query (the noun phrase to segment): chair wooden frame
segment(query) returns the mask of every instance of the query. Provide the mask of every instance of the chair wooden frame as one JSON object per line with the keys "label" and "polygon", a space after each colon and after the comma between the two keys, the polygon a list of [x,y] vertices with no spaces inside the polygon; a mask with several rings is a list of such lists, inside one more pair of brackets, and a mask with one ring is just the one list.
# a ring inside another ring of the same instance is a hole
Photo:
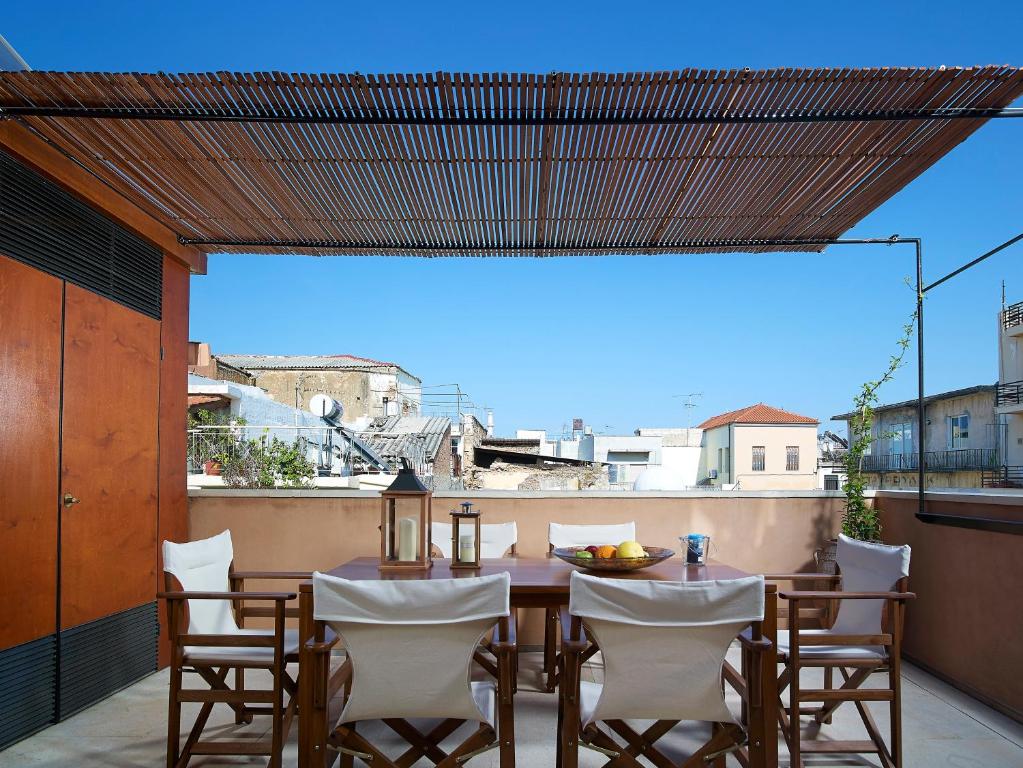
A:
{"label": "chair wooden frame", "polygon": [[[792,768],[803,768],[802,754],[876,753],[885,768],[902,768],[901,679],[901,653],[906,601],[916,598],[908,589],[908,577],[899,578],[891,592],[845,592],[840,590],[841,574],[767,574],[766,580],[798,583],[826,581],[831,588],[823,590],[779,590],[779,596],[788,606],[789,649],[778,651],[778,660],[784,667],[778,679],[779,704],[778,711],[779,724],[789,750]],[[876,635],[826,634],[803,635],[800,618],[819,618],[822,630],[834,626],[840,600],[885,600],[881,633]],[[801,739],[801,716],[811,716],[818,725],[830,723],[834,712],[843,702],[853,702],[870,739],[854,741],[811,741]],[[882,648],[881,658],[853,656],[804,656],[801,651],[807,646],[857,646]],[[870,701],[889,702],[891,745],[886,744],[866,704]],[[824,678],[821,689],[806,689],[801,686],[799,672],[805,668],[822,668]],[[860,685],[875,673],[888,673],[887,688],[860,689]],[[834,687],[835,669],[844,678],[841,687]],[[788,687],[788,704],[783,698]],[[818,706],[804,706],[807,702]]]}
{"label": "chair wooden frame", "polygon": [[771,642],[762,635],[763,622],[755,622],[738,637],[743,651],[743,675],[725,661],[722,682],[733,686],[742,700],[742,726],[735,723],[714,723],[711,739],[679,765],[655,747],[655,742],[679,724],[679,720],[658,720],[641,733],[622,720],[603,721],[609,730],[625,741],[623,745],[592,723],[585,728],[581,728],[580,687],[582,666],[598,649],[590,639],[582,620],[562,609],[559,617],[562,630],[562,652],[560,656],[560,681],[557,754],[556,761],[558,768],[578,768],[578,749],[582,746],[604,753],[609,759],[603,768],[643,768],[638,759],[641,755],[660,768],[724,768],[726,755],[734,752],[743,766],[752,765],[746,741],[750,719],[762,716],[763,698],[760,654],[771,647]]}
{"label": "chair wooden frame", "polygon": [[[168,630],[171,646],[167,760],[167,768],[184,768],[193,756],[214,754],[268,756],[267,768],[280,768],[283,745],[297,710],[297,681],[287,673],[287,664],[298,662],[298,653],[285,654],[285,619],[298,616],[298,609],[286,606],[298,596],[295,592],[246,592],[243,585],[247,579],[274,580],[304,580],[312,577],[308,572],[236,572],[231,565],[228,576],[230,592],[184,591],[176,578],[168,572],[164,572],[165,590],[157,595],[167,602]],[[236,623],[242,629],[246,618],[273,618],[273,629],[264,635],[189,634],[188,604],[190,600],[231,600]],[[226,704],[234,711],[236,724],[250,724],[255,715],[270,715],[273,720],[269,739],[202,739],[202,734],[216,703]],[[187,645],[214,648],[271,648],[274,652],[264,660],[246,659],[227,653],[220,657],[215,654],[203,654],[200,661],[185,654]],[[247,689],[244,681],[246,669],[267,669],[274,681],[270,689]],[[181,706],[185,702],[203,704],[185,741],[181,745]],[[209,686],[209,690],[185,688],[182,683],[185,671],[196,673]],[[233,689],[227,682],[228,673],[235,672]]]}
{"label": "chair wooden frame", "polygon": [[[517,649],[515,622],[504,616],[498,621],[488,647],[496,658],[496,668],[486,670],[495,675],[497,683],[496,717],[497,731],[489,723],[482,723],[461,743],[449,753],[440,748],[440,743],[467,721],[451,718],[443,720],[425,734],[405,719],[395,718],[382,720],[389,728],[409,743],[409,749],[393,760],[385,755],[364,736],[357,731],[357,723],[341,724],[332,718],[340,715],[340,709],[334,705],[340,700],[341,708],[349,695],[353,677],[353,666],[349,658],[331,675],[330,669],[331,652],[341,639],[332,635],[325,621],[314,620],[313,635],[305,647],[312,659],[312,701],[318,718],[329,712],[334,724],[329,726],[325,744],[315,746],[314,750],[325,756],[331,751],[340,753],[340,768],[353,768],[356,759],[375,768],[408,768],[425,756],[439,768],[458,768],[473,756],[496,747],[499,751],[501,768],[515,768],[514,708],[513,703],[515,661]],[[480,659],[478,651],[474,660]]]}

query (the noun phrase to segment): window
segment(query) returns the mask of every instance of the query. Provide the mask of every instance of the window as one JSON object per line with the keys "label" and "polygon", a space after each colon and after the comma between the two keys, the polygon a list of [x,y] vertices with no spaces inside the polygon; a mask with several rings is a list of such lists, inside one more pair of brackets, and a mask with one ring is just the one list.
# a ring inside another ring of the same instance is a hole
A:
{"label": "window", "polygon": [[969,414],[961,414],[950,418],[950,432],[949,439],[950,449],[955,450],[965,448],[969,437]]}
{"label": "window", "polygon": [[786,446],[786,471],[799,471],[799,446]]}
{"label": "window", "polygon": [[839,490],[839,476],[835,474],[829,474],[824,476],[824,490],[831,490],[835,491]]}
{"label": "window", "polygon": [[765,471],[765,446],[752,446],[752,471],[759,472]]}
{"label": "window", "polygon": [[912,431],[912,424],[908,422],[890,425],[892,426],[887,431],[890,438],[889,449],[889,454],[909,454],[913,453]]}

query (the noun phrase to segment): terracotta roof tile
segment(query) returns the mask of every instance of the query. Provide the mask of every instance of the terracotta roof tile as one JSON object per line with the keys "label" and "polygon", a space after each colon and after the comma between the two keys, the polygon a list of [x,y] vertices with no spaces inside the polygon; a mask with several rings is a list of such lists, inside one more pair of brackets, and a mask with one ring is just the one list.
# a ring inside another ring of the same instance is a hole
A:
{"label": "terracotta roof tile", "polygon": [[819,420],[809,417],[800,415],[761,403],[757,403],[748,407],[724,413],[704,421],[699,427],[705,430],[733,423],[758,424],[818,424]]}

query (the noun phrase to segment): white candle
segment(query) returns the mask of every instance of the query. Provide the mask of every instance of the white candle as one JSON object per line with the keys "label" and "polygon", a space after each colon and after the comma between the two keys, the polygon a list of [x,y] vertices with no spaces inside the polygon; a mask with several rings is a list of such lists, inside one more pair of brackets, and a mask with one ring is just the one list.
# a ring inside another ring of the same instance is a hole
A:
{"label": "white candle", "polygon": [[416,560],[418,553],[418,522],[413,516],[399,519],[398,532],[398,561],[412,561]]}
{"label": "white candle", "polygon": [[470,534],[460,535],[459,550],[459,562],[475,562],[475,548],[473,535]]}

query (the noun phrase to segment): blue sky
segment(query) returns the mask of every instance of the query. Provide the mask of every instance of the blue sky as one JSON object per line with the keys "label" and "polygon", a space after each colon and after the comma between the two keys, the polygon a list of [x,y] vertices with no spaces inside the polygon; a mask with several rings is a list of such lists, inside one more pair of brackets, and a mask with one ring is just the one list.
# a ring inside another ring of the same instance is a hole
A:
{"label": "blue sky", "polygon": [[[557,429],[577,415],[600,431],[628,432],[638,426],[685,425],[680,393],[703,392],[694,421],[761,400],[822,419],[846,409],[860,382],[882,369],[914,301],[903,280],[913,272],[911,248],[833,248],[823,256],[791,254],[608,258],[425,260],[211,256],[208,275],[192,280],[191,338],[209,341],[217,352],[354,354],[397,361],[429,384],[457,382],[479,403],[493,407],[499,433],[521,428]],[[50,3],[6,7],[0,31],[35,69],[166,71],[615,71],[703,67],[1023,64],[1023,4],[946,2],[693,4],[681,3],[197,3]],[[1023,119],[990,123],[850,232],[849,236],[923,236],[926,277],[935,278],[1023,230]],[[1011,301],[1023,300],[1023,246],[1016,246],[932,293],[925,306],[928,392],[997,380],[996,317],[1003,278]],[[888,402],[915,396],[915,370],[910,364],[881,395]]]}

